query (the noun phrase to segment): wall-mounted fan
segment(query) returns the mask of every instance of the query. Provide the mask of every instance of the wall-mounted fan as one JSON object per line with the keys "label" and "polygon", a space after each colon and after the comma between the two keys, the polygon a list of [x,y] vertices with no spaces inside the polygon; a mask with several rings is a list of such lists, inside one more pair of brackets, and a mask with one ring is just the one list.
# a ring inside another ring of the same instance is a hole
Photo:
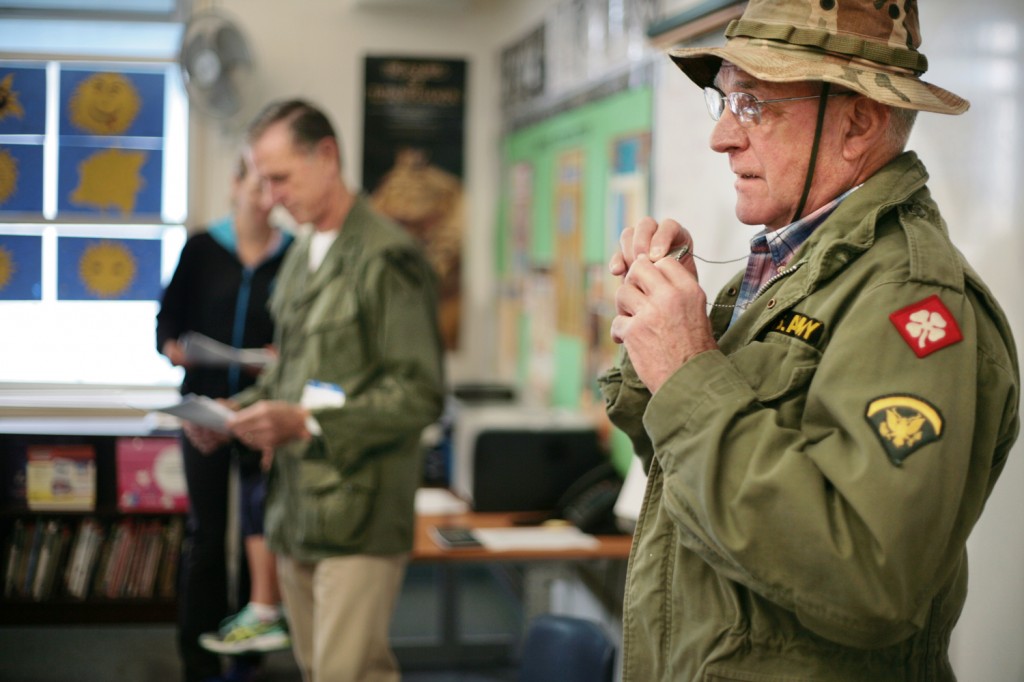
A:
{"label": "wall-mounted fan", "polygon": [[184,82],[190,99],[201,111],[218,118],[229,118],[240,112],[249,92],[253,76],[254,58],[244,35],[235,23],[219,12],[208,10],[193,15],[184,29],[178,60]]}

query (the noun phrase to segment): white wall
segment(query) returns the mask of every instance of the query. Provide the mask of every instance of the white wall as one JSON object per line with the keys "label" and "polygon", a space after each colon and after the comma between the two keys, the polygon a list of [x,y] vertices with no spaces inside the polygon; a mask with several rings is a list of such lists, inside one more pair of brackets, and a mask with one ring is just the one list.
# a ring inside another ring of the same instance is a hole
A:
{"label": "white wall", "polygon": [[[1024,343],[1024,269],[1019,264],[1024,251],[1024,228],[1020,220],[1024,207],[1020,189],[1024,181],[1024,5],[1018,0],[989,0],[984,3],[964,3],[953,0],[930,0],[922,9],[923,50],[930,60],[929,78],[972,101],[972,109],[962,117],[920,116],[911,144],[923,155],[933,179],[929,183],[948,223],[952,237],[993,290],[1009,316],[1021,356]],[[1020,523],[1024,516],[1024,442],[1018,441],[1010,460],[969,543],[970,569],[970,592],[961,621],[954,634],[953,653],[955,666],[962,681],[1018,682],[1024,679],[1024,535]]]}

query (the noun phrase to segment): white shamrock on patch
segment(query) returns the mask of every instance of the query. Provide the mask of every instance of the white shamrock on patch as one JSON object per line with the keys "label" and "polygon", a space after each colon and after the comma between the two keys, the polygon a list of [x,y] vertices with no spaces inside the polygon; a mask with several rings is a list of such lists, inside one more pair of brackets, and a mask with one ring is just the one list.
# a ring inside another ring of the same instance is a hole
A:
{"label": "white shamrock on patch", "polygon": [[939,341],[946,336],[947,321],[940,313],[921,309],[909,315],[910,322],[906,324],[906,331],[913,337],[917,339],[919,348],[924,348],[926,343]]}

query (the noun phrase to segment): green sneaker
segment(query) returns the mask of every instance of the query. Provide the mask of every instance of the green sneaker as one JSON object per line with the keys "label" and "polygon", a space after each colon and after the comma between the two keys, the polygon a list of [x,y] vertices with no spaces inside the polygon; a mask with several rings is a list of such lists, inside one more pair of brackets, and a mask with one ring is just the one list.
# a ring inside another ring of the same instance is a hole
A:
{"label": "green sneaker", "polygon": [[199,637],[199,643],[204,649],[218,654],[235,655],[249,653],[266,653],[290,648],[291,643],[286,620],[282,617],[269,621],[261,621],[247,605],[239,613],[224,619],[217,633],[205,633]]}

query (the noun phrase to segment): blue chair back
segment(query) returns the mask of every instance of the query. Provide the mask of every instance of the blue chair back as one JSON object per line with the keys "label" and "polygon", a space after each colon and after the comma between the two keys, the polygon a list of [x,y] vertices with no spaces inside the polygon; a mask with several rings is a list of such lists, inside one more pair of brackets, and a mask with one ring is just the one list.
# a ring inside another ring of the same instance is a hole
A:
{"label": "blue chair back", "polygon": [[599,624],[585,619],[561,615],[545,614],[535,617],[528,629],[521,655],[519,682],[612,682],[614,676],[615,644]]}

